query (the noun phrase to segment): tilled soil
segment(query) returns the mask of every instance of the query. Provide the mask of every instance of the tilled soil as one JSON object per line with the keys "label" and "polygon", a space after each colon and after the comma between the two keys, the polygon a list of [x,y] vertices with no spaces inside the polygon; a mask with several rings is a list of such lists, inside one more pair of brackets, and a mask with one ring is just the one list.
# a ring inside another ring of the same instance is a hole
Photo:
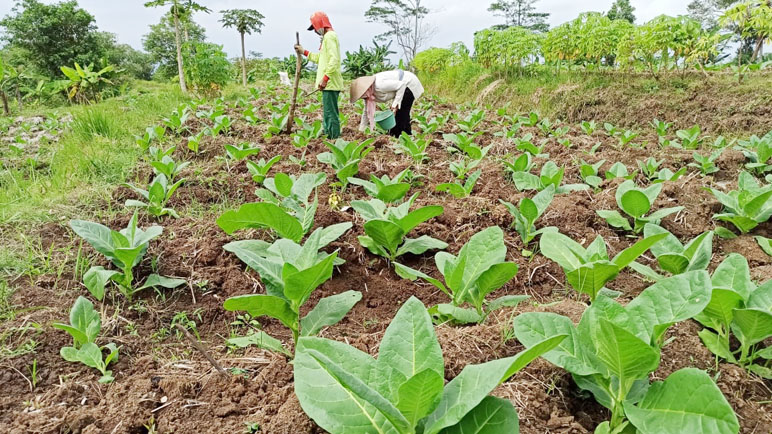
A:
{"label": "tilled soil", "polygon": [[[228,237],[214,222],[224,210],[257,200],[253,182],[244,162],[224,162],[223,144],[249,141],[261,145],[260,157],[285,156],[271,172],[300,173],[299,167],[288,158],[305,156],[304,172],[325,172],[329,182],[319,188],[316,227],[349,221],[354,227],[330,246],[346,261],[312,296],[306,306],[311,308],[320,298],[349,290],[361,291],[364,297],[340,323],[323,331],[321,336],[346,342],[375,356],[385,328],[403,302],[414,295],[428,305],[447,301],[432,285],[400,279],[382,258],[375,257],[360,246],[356,237],[363,234],[362,221],[347,204],[367,197],[361,189],[352,185],[342,194],[342,207],[333,210],[328,204],[334,172],[315,158],[326,149],[322,140],[315,140],[304,150],[295,148],[287,135],[263,139],[264,126],[247,126],[236,110],[229,111],[237,121],[229,136],[203,139],[200,155],[191,154],[182,138],[174,158],[193,162],[182,175],[187,179],[170,204],[182,215],[180,219],[141,219],[142,227],[159,222],[165,229],[135,273],[139,280],[153,272],[186,279],[189,284],[173,291],[145,291],[129,303],[114,290],[99,307],[103,313],[101,343],[114,342],[121,346],[119,362],[112,367],[116,380],[110,385],[99,384],[94,369],[63,361],[58,349],[70,343],[70,337],[49,324],[65,320],[76,297],[88,293],[73,275],[74,264],[65,263],[61,273],[14,280],[16,315],[0,326],[0,334],[13,349],[34,339],[35,351],[16,356],[4,354],[0,368],[0,423],[9,433],[118,433],[177,432],[238,433],[254,422],[266,433],[323,433],[302,411],[293,391],[292,365],[285,357],[254,348],[235,350],[227,348],[224,339],[250,331],[221,306],[227,297],[264,291],[259,276],[221,247],[234,239],[271,239],[267,231],[249,230]],[[489,112],[477,143],[493,146],[480,168],[484,171],[471,197],[462,200],[434,190],[437,185],[454,179],[448,167],[451,158],[441,134],[433,134],[428,162],[412,170],[423,176],[409,193],[421,193],[415,205],[442,204],[444,214],[419,226],[410,236],[427,235],[446,241],[454,255],[473,234],[494,224],[504,228],[509,260],[520,265],[518,275],[495,295],[526,294],[532,298],[517,308],[498,311],[480,325],[463,327],[437,326],[437,332],[445,358],[447,379],[452,379],[465,366],[515,354],[523,348],[511,335],[511,321],[518,313],[537,310],[560,313],[578,321],[588,302],[567,286],[561,267],[538,254],[528,259],[520,254],[525,247],[516,232],[508,227],[512,220],[500,200],[516,203],[531,192],[519,193],[498,161],[508,153],[517,154],[510,142],[493,135],[502,129],[495,114]],[[575,385],[569,373],[539,359],[493,392],[513,401],[518,408],[522,433],[588,433],[609,417],[608,411]],[[772,433],[772,383],[750,375],[734,365],[721,363],[699,342],[697,322],[687,321],[670,328],[660,367],[651,378],[657,381],[688,365],[709,371],[739,416],[743,433]],[[745,159],[741,153],[729,149],[718,162],[721,171],[705,179],[692,169],[677,181],[666,183],[653,209],[681,205],[686,209],[661,223],[684,242],[716,226],[711,217],[721,206],[704,187],[733,188]],[[656,136],[647,132],[635,141],[645,147],[619,149],[618,140],[598,131],[590,137],[571,125],[570,150],[549,137],[545,150],[558,165],[567,167],[564,183],[580,183],[579,158],[591,163],[606,159],[602,172],[621,160],[631,171],[637,169],[637,161],[653,156],[674,172],[691,161],[691,151],[658,148]],[[554,226],[584,246],[602,234],[613,256],[636,240],[608,226],[594,211],[615,208],[614,191],[620,180],[608,180],[598,192],[584,191],[557,196],[537,226]],[[715,238],[711,271],[732,251],[749,259],[754,280],[772,279],[772,261],[748,235],[731,240]],[[359,177],[393,175],[412,165],[408,157],[396,154],[388,137],[377,137],[374,151],[361,163]],[[81,243],[65,224],[47,224],[35,234],[44,248],[56,252]],[[191,322],[207,351],[232,374],[220,375],[172,325]],[[650,284],[628,269],[608,286],[622,293],[621,302],[629,301]],[[406,264],[439,278],[431,254],[400,259]],[[261,328],[291,346],[290,332],[270,318],[259,318]],[[126,199],[136,198],[130,188],[116,187],[103,207],[120,210]],[[145,163],[132,174],[131,181],[141,184],[153,177]],[[104,223],[114,229],[124,228],[130,217],[127,211]],[[110,265],[84,243],[84,251],[94,265]],[[347,126],[343,138],[363,141],[364,135]],[[767,223],[754,230],[755,235],[772,236],[772,225]],[[522,128],[539,140],[544,137],[537,128]],[[197,120],[191,120],[191,133],[202,127]],[[38,369],[34,378],[29,372],[34,360]],[[596,143],[602,143],[596,154],[589,151]],[[636,181],[644,185],[649,182],[639,174]],[[639,261],[652,264],[648,254]],[[351,126],[359,120],[352,113]],[[444,108],[436,103],[435,114]],[[264,119],[271,115],[261,108]]]}

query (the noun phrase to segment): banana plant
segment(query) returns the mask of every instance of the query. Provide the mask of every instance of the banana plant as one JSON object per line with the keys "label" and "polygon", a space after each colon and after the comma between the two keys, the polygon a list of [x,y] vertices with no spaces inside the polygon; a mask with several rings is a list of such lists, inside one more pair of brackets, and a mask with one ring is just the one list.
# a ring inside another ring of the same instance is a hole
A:
{"label": "banana plant", "polygon": [[668,235],[663,233],[642,239],[618,254],[610,261],[605,242],[600,235],[586,248],[554,229],[543,231],[540,240],[540,250],[545,257],[558,263],[564,270],[567,282],[579,293],[587,294],[593,303],[607,283],[615,278],[621,270],[629,265],[654,245],[664,239]]}
{"label": "banana plant", "polygon": [[389,207],[382,201],[378,199],[372,199],[368,201],[352,201],[351,206],[365,219],[364,230],[366,235],[358,237],[360,244],[374,254],[389,259],[392,263],[398,257],[408,253],[418,255],[430,250],[447,248],[447,243],[425,235],[415,239],[407,238],[407,234],[420,224],[443,213],[444,209],[440,206],[426,206],[410,212],[410,208],[418,196],[417,194],[397,207]]}
{"label": "banana plant", "polygon": [[262,185],[268,174],[273,165],[274,165],[280,161],[282,157],[281,155],[277,155],[272,158],[266,162],[262,157],[258,162],[256,162],[249,160],[246,163],[248,170],[252,176],[253,181],[255,181],[258,185]]}
{"label": "banana plant", "polygon": [[[86,298],[79,296],[70,310],[69,319],[71,324],[55,323],[51,325],[55,328],[65,331],[73,337],[73,346],[63,347],[59,350],[61,357],[68,362],[79,362],[85,365],[99,370],[102,375],[98,381],[102,383],[109,383],[113,381],[112,371],[107,369],[110,364],[118,361],[118,348],[113,342],[101,347],[95,343],[101,329],[101,320],[99,312],[95,310],[92,303]],[[103,359],[105,350],[109,351],[107,357]]]}
{"label": "banana plant", "polygon": [[142,197],[144,201],[130,199],[125,202],[125,206],[129,208],[134,207],[143,209],[149,214],[155,217],[162,217],[168,215],[179,219],[178,213],[173,209],[165,206],[181,184],[185,182],[184,178],[177,181],[171,185],[164,174],[160,174],[154,177],[147,190],[142,189],[131,184],[124,184]]}
{"label": "banana plant", "polygon": [[725,193],[713,188],[708,189],[723,206],[724,212],[712,216],[717,220],[732,223],[741,233],[746,233],[752,230],[761,223],[766,222],[772,215],[772,185],[762,186],[749,172],[741,171],[738,180],[738,190]]}
{"label": "banana plant", "polygon": [[379,347],[377,359],[345,343],[321,338],[305,337],[299,340],[294,363],[295,390],[302,409],[324,430],[332,434],[368,433],[419,434],[459,433],[516,433],[520,430],[517,412],[510,401],[488,395],[497,387],[542,354],[555,348],[566,336],[555,336],[514,356],[464,368],[459,375],[446,385],[442,351],[426,308],[417,298],[411,297],[399,310],[387,328]]}
{"label": "banana plant", "polygon": [[[444,251],[435,254],[435,265],[444,278],[444,283],[424,273],[395,262],[395,271],[403,278],[414,281],[419,277],[429,282],[451,298],[451,304],[440,304],[429,309],[429,313],[439,322],[451,322],[459,324],[480,323],[493,311],[503,307],[514,307],[528,296],[503,296],[490,302],[486,300],[487,295],[501,288],[517,274],[518,266],[514,263],[505,261],[507,251],[501,228],[493,226],[475,234],[461,249],[457,257]],[[463,308],[464,303],[468,303],[473,308]]]}
{"label": "banana plant", "polygon": [[154,225],[144,231],[137,227],[137,213],[134,213],[126,228],[119,231],[112,230],[105,226],[98,223],[79,220],[71,220],[69,224],[75,233],[84,239],[98,252],[102,254],[116,266],[120,271],[106,269],[101,266],[93,266],[84,275],[84,284],[89,291],[96,299],[101,301],[104,297],[107,284],[112,281],[117,285],[121,293],[130,300],[134,294],[144,289],[155,287],[161,287],[172,289],[184,284],[186,280],[169,278],[153,274],[149,275],[141,286],[135,288],[133,268],[140,263],[147,251],[148,245],[151,240],[160,236],[163,230],[160,226]]}
{"label": "banana plant", "polygon": [[[706,327],[698,333],[707,348],[717,356],[731,363],[739,365],[765,379],[772,379],[772,347],[764,344],[772,335],[772,279],[757,287],[751,280],[747,260],[741,255],[732,253],[717,267],[712,276],[712,293],[709,304],[705,308],[695,319]],[[732,334],[740,345],[735,350],[729,345]]]}
{"label": "banana plant", "polygon": [[341,183],[343,190],[348,185],[349,179],[355,176],[359,170],[359,164],[374,148],[374,139],[368,139],[360,143],[356,142],[348,142],[339,138],[335,143],[326,142],[325,144],[332,152],[325,152],[318,155],[317,158],[320,162],[330,165],[336,172],[336,176]]}
{"label": "banana plant", "polygon": [[[554,186],[551,185],[534,196],[533,199],[525,198],[521,199],[518,206],[508,202],[501,200],[500,201],[507,209],[514,219],[512,225],[519,234],[524,245],[527,247],[532,240],[543,231],[536,230],[535,223],[543,214],[549,206],[553,199],[555,190]],[[527,250],[523,253],[530,253]]]}
{"label": "banana plant", "polygon": [[518,172],[513,174],[515,185],[519,191],[530,190],[534,190],[541,191],[550,186],[554,186],[555,190],[555,194],[563,194],[575,191],[585,190],[589,188],[586,184],[573,184],[561,185],[563,178],[565,169],[557,166],[554,162],[549,161],[542,166],[539,176],[526,172]]}
{"label": "banana plant", "polygon": [[367,194],[371,197],[382,201],[386,203],[394,203],[404,199],[411,186],[409,183],[403,181],[411,171],[409,169],[405,169],[393,178],[389,178],[387,174],[379,178],[372,174],[369,181],[353,177],[348,179],[351,184],[362,186]]}
{"label": "banana plant", "polygon": [[664,208],[647,215],[651,209],[652,205],[661,191],[663,186],[661,183],[654,184],[647,188],[643,189],[639,189],[631,179],[623,183],[617,188],[616,195],[616,202],[620,209],[627,215],[633,219],[633,225],[631,226],[627,218],[623,216],[616,210],[598,210],[597,214],[606,220],[610,226],[640,233],[643,229],[645,224],[649,223],[658,225],[662,219],[674,213],[679,212],[685,208],[682,206]]}
{"label": "banana plant", "polygon": [[[712,242],[714,233],[710,230],[696,237],[684,245],[677,237],[662,227],[647,223],[644,227],[644,238],[659,234],[666,234],[665,238],[660,242],[652,246],[650,250],[657,260],[659,267],[663,270],[674,275],[696,270],[705,270],[709,264],[712,254]],[[665,278],[649,267],[633,261],[629,266],[636,271],[655,281]]]}
{"label": "banana plant", "polygon": [[[350,291],[324,298],[305,316],[301,318],[300,311],[315,289],[332,277],[334,265],[341,265],[344,261],[337,259],[337,251],[329,254],[319,250],[336,240],[353,226],[347,222],[315,230],[302,245],[288,239],[280,239],[271,244],[261,240],[236,241],[225,245],[224,249],[235,254],[251,268],[258,272],[266,289],[266,294],[253,294],[231,297],[224,302],[224,308],[229,311],[245,311],[254,317],[265,315],[275,318],[292,331],[294,344],[302,336],[314,336],[323,328],[338,323],[362,297],[360,292]],[[260,347],[290,355],[278,340],[261,331],[246,337],[247,341]]]}

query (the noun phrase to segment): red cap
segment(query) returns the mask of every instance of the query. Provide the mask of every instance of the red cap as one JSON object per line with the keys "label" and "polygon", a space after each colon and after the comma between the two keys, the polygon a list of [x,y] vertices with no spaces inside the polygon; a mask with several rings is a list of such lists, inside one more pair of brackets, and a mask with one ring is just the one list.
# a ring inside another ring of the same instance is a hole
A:
{"label": "red cap", "polygon": [[330,21],[326,13],[320,11],[313,14],[310,19],[312,25],[307,29],[310,31],[322,29],[327,28],[332,28]]}

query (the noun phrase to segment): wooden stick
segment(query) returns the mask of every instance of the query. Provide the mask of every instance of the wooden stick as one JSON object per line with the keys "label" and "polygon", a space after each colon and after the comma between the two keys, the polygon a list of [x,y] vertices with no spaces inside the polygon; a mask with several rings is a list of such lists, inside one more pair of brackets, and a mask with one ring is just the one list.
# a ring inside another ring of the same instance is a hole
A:
{"label": "wooden stick", "polygon": [[176,324],[177,329],[182,332],[184,336],[188,339],[195,349],[204,355],[204,356],[209,362],[219,373],[227,376],[227,373],[218,362],[213,359],[194,337],[183,327],[179,324]]}
{"label": "wooden stick", "polygon": [[[302,64],[302,59],[300,53],[296,53],[297,58],[295,79],[294,86],[292,102],[287,121],[286,129],[286,133],[291,134],[294,121],[294,114],[296,109],[297,103],[297,99],[301,74]],[[296,39],[297,45],[300,45],[299,32],[296,32]]]}

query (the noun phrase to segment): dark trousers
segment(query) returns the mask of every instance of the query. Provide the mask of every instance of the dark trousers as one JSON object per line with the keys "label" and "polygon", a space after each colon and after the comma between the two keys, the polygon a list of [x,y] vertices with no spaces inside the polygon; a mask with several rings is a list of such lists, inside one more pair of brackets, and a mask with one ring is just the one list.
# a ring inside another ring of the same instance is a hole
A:
{"label": "dark trousers", "polygon": [[399,137],[404,132],[412,136],[411,120],[410,113],[415,99],[413,94],[410,89],[406,89],[404,95],[401,105],[401,107],[396,113],[396,125],[390,130],[389,134],[394,137]]}

